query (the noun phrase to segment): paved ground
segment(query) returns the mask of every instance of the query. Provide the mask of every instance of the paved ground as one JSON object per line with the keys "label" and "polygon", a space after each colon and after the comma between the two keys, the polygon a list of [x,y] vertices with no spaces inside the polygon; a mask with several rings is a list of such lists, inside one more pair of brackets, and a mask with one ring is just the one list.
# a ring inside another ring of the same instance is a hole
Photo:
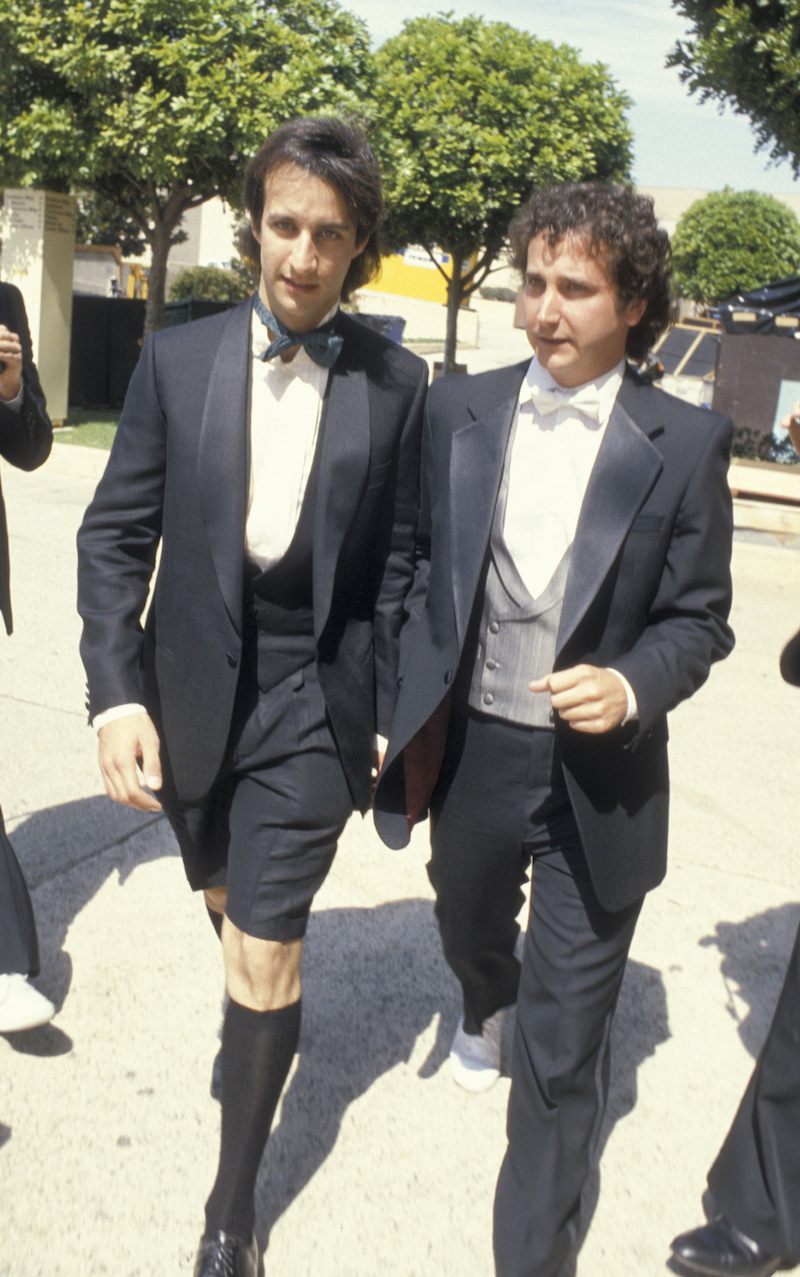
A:
{"label": "paved ground", "polygon": [[[210,1064],[216,1049],[222,981],[217,943],[198,901],[190,895],[166,823],[114,807],[102,795],[92,734],[86,726],[74,602],[74,535],[103,463],[102,454],[58,444],[46,467],[32,476],[3,468],[12,542],[16,635],[1,646],[2,795],[13,839],[33,889],[44,962],[38,984],[60,1008],[52,1027],[0,1039],[0,1277],[128,1277],[189,1272],[215,1163],[220,1111],[208,1095]],[[800,625],[800,554],[767,538],[737,539],[734,556],[736,649],[697,696],[671,716],[673,792],[670,872],[648,901],[637,931],[614,1032],[613,1086],[601,1170],[591,1185],[578,1277],[653,1277],[664,1272],[670,1237],[700,1220],[705,1172],[729,1124],[767,1026],[800,912],[799,795],[793,788],[800,696],[778,679],[777,660],[782,641]],[[306,945],[304,1019],[300,1051],[259,1179],[259,1226],[269,1272],[288,1277],[489,1277],[492,1190],[502,1152],[507,1079],[482,1098],[460,1092],[451,1082],[444,1062],[458,1012],[457,990],[440,956],[425,870],[426,830],[401,854],[382,848],[369,821],[353,819],[317,906]],[[471,370],[524,356],[525,344],[497,311],[488,315],[500,345],[468,355]]]}

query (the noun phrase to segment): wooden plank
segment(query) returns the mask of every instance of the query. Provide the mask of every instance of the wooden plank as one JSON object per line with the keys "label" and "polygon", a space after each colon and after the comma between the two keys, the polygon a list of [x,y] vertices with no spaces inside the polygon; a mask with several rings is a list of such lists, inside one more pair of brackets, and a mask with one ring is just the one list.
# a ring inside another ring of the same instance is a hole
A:
{"label": "wooden plank", "polygon": [[776,535],[800,536],[800,507],[796,508],[788,505],[778,505],[735,497],[733,502],[734,528],[771,532]]}
{"label": "wooden plank", "polygon": [[735,495],[742,494],[800,504],[800,466],[756,463],[734,457],[731,463],[728,477],[731,490]]}

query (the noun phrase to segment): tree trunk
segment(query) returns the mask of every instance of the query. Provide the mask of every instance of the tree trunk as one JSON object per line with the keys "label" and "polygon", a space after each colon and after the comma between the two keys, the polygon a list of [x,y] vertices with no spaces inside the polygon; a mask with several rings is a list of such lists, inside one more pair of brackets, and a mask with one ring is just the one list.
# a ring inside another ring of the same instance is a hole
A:
{"label": "tree trunk", "polygon": [[452,271],[447,290],[447,323],[443,367],[443,373],[448,374],[455,371],[457,344],[457,333],[458,313],[462,298],[462,255],[457,252],[451,252]]}
{"label": "tree trunk", "polygon": [[148,293],[145,313],[144,336],[163,328],[167,262],[171,244],[171,239],[175,224],[170,226],[162,219],[157,219],[149,236],[152,256],[148,279]]}

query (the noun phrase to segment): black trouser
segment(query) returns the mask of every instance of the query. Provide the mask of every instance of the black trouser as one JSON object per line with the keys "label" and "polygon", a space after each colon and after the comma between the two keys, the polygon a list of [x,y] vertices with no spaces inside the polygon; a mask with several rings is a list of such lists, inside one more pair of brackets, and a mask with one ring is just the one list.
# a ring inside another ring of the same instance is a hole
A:
{"label": "black trouser", "polygon": [[[581,1191],[588,1174],[607,1095],[609,1030],[641,902],[616,915],[600,907],[590,880],[551,732],[520,727],[455,707],[442,773],[432,800],[432,854],[429,870],[437,895],[437,910],[445,953],[463,986],[466,1025],[477,1024],[505,1004],[518,1000],[507,1127],[508,1147],[499,1178],[495,1203],[495,1259],[501,1277],[556,1277],[575,1238]],[[522,882],[531,866],[531,905],[521,975],[513,953]]]}
{"label": "black trouser", "polygon": [[796,1263],[800,1258],[800,931],[799,927],[771,1027],[729,1133],[708,1176],[709,1187],[719,1207],[740,1230],[758,1243],[767,1253]]}
{"label": "black trouser", "polygon": [[33,911],[26,883],[12,846],[6,834],[2,813],[0,808],[0,974],[15,973],[37,975],[40,969],[37,935]]}

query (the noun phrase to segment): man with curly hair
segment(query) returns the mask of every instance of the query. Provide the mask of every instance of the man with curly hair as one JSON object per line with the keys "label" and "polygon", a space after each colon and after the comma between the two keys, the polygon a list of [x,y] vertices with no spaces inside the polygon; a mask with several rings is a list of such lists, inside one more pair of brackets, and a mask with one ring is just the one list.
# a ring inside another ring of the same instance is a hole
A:
{"label": "man with curly hair", "polygon": [[[389,845],[402,846],[415,819],[430,805],[432,832],[431,876],[445,954],[463,989],[463,1014],[450,1051],[454,1079],[470,1090],[482,1090],[499,1076],[503,1012],[517,1002],[505,1157],[495,1199],[495,1257],[501,1277],[556,1277],[575,1244],[581,1194],[592,1160],[608,1088],[610,1025],[643,896],[665,873],[668,810],[667,711],[694,692],[734,643],[729,625],[732,513],[727,478],[731,422],[673,399],[637,376],[635,369],[669,321],[669,240],[654,218],[652,202],[626,188],[584,182],[538,191],[511,226],[514,260],[524,279],[526,329],[535,356],[515,367],[438,381],[429,393],[423,436],[423,488],[417,570],[402,685],[375,805],[378,830]],[[523,881],[531,871],[530,914],[521,965],[515,954]]]}

